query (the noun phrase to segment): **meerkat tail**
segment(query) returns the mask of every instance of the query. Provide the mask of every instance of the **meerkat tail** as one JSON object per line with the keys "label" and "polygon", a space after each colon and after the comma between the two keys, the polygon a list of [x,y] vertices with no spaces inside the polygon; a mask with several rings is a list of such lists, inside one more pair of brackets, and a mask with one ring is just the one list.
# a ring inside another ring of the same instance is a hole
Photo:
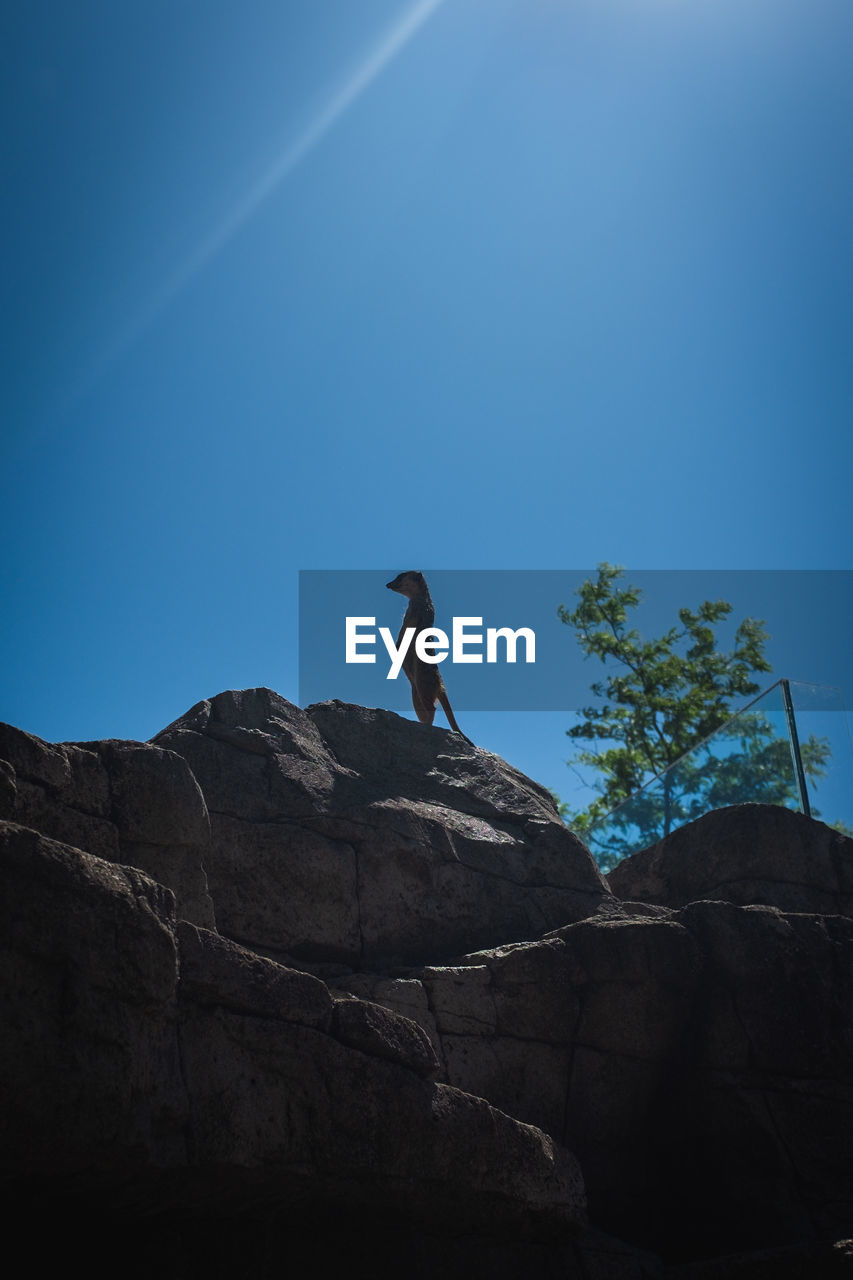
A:
{"label": "meerkat tail", "polygon": [[444,687],[438,690],[437,696],[452,729],[462,737],[471,745],[475,745],[462,732],[457,723]]}

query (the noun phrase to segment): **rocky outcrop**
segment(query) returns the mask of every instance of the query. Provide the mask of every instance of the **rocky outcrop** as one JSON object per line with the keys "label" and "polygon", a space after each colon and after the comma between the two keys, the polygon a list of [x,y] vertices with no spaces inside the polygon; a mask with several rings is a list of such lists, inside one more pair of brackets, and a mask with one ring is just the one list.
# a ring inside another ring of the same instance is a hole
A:
{"label": "rocky outcrop", "polygon": [[102,1207],[148,1212],[165,1198],[169,1206],[239,1210],[277,1200],[287,1207],[324,1201],[382,1207],[427,1222],[463,1223],[467,1230],[514,1223],[523,1236],[582,1227],[586,1217],[582,1177],[574,1157],[543,1133],[500,1112],[484,1100],[433,1080],[437,1066],[430,1042],[415,1024],[381,1007],[334,995],[317,977],[292,971],[175,917],[174,895],[134,869],[119,867],[17,825],[1,823],[2,929],[5,951],[1,1083],[4,1100],[0,1167],[5,1178],[33,1182],[43,1195],[46,1177],[77,1175],[98,1192]]}
{"label": "rocky outcrop", "polygon": [[204,867],[210,841],[210,826],[203,796],[186,762],[178,755],[151,744],[113,740],[80,744],[51,744],[12,726],[0,724],[0,816],[112,862],[137,867],[174,891],[183,917],[207,927],[214,926],[214,912]]}
{"label": "rocky outcrop", "polygon": [[27,1227],[28,1256],[38,1272],[52,1237],[93,1276],[129,1276],[269,1278],[290,1266],[331,1278],[360,1258],[366,1274],[488,1279],[633,1280],[850,1274],[853,1203],[853,924],[849,916],[850,841],[799,815],[755,805],[709,815],[602,880],[585,848],[560,824],[547,792],[457,736],[382,712],[329,703],[301,711],[265,689],[218,695],[169,726],[153,743],[52,744],[0,726],[0,926],[4,952],[0,1014],[0,1168],[15,1223],[53,1222],[52,1233]]}
{"label": "rocky outcrop", "polygon": [[172,893],[133,868],[118,866],[16,824],[0,822],[0,934],[3,940],[3,1026],[0,1038],[0,1095],[4,1102],[0,1124],[2,1173],[23,1178],[86,1169],[100,1158],[108,1171],[120,1169],[139,1152],[140,1157],[162,1165],[185,1158],[185,1101],[176,1049],[176,989],[178,966],[172,919],[175,904]]}
{"label": "rocky outcrop", "polygon": [[709,813],[677,830],[652,846],[623,860],[607,876],[615,895],[625,900],[679,907],[701,899],[717,899],[741,905],[767,904],[788,912],[853,915],[853,840],[830,827],[780,806],[741,804]]}
{"label": "rocky outcrop", "polygon": [[748,1248],[843,1233],[853,1219],[853,921],[839,917],[785,915],[772,908],[742,908],[719,902],[697,902],[678,912],[636,917],[627,912],[575,923],[540,941],[473,953],[446,967],[429,967],[396,980],[363,974],[337,980],[340,985],[417,1018],[435,1046],[445,1080],[547,1131],[578,1155],[585,1178],[592,1217],[619,1236],[670,1255],[687,1257]]}
{"label": "rocky outcrop", "polygon": [[448,731],[412,723],[392,713],[331,702],[301,710],[269,690],[224,693],[198,705],[155,737],[154,742],[184,757],[202,789],[211,818],[211,841],[206,866],[220,930],[243,944],[294,960],[389,966],[446,956],[475,947],[538,937],[544,930],[587,916],[611,893],[584,845],[560,823],[550,794],[497,758]]}

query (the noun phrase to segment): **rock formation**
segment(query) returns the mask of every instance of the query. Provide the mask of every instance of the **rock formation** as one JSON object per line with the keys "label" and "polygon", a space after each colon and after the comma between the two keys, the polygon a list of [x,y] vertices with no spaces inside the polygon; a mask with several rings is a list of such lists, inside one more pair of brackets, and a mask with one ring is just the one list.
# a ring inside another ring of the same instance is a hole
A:
{"label": "rock formation", "polygon": [[180,756],[145,743],[118,741],[52,745],[9,725],[0,724],[0,818],[7,818],[108,861],[137,867],[173,890],[178,900],[182,917],[207,927],[214,927],[214,914],[203,863],[210,845],[210,826],[204,798],[186,762]]}
{"label": "rock formation", "polygon": [[571,1280],[851,1274],[853,1221],[853,929],[850,913],[852,842],[814,821],[761,805],[711,813],[602,878],[585,847],[562,826],[548,792],[458,736],[375,710],[328,702],[302,711],[265,689],[203,701],[150,742],[48,744],[18,729],[0,726],[0,838],[4,951],[0,1064],[3,1187],[17,1226],[49,1216],[57,1230],[26,1236],[36,1272],[56,1238],[95,1275],[271,1277],[290,1267],[329,1277],[353,1266],[375,1276],[559,1277]]}
{"label": "rock formation", "polygon": [[187,761],[207,800],[212,835],[206,865],[220,930],[248,946],[297,959],[387,966],[450,955],[477,946],[539,936],[544,930],[590,915],[610,892],[582,843],[557,820],[551,795],[498,759],[450,733],[406,721],[392,713],[330,702],[302,710],[264,689],[225,694],[199,704],[153,739]]}
{"label": "rock formation", "polygon": [[700,899],[719,899],[741,905],[765,904],[787,912],[853,916],[853,861],[850,856],[851,840],[832,828],[780,806],[738,805],[712,812],[672,833],[669,837],[621,862],[608,876],[612,890],[624,899],[679,907]]}

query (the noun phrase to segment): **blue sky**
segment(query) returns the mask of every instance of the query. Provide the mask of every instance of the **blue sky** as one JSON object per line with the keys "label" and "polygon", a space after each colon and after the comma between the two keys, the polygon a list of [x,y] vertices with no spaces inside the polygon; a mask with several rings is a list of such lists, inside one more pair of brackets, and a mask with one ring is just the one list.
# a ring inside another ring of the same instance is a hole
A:
{"label": "blue sky", "polygon": [[[198,700],[226,688],[267,684],[296,699],[297,572],[306,568],[591,568],[604,559],[638,569],[850,569],[851,313],[853,306],[853,8],[843,0],[246,0],[9,0],[2,12],[4,263],[0,716],[51,740],[150,736]],[[478,741],[558,790],[567,787],[565,716],[477,713],[463,727]],[[834,671],[779,673],[832,682]]]}

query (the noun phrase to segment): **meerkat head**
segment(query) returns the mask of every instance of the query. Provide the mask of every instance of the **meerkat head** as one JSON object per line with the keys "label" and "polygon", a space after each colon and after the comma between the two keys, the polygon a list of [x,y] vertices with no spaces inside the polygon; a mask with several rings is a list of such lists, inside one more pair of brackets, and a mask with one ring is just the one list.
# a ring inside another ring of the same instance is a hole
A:
{"label": "meerkat head", "polygon": [[426,588],[426,582],[422,573],[418,571],[404,571],[391,581],[386,584],[387,588],[411,598],[423,592]]}

